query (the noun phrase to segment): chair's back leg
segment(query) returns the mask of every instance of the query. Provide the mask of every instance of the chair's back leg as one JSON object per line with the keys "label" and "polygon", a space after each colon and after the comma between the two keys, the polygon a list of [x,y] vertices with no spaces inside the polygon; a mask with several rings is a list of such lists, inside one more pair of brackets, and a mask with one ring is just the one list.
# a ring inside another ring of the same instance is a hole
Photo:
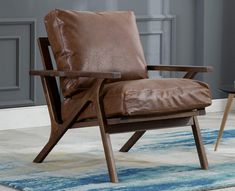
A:
{"label": "chair's back leg", "polygon": [[78,117],[85,109],[89,105],[90,101],[88,100],[84,100],[82,104],[78,103],[77,104],[75,108],[77,109],[73,111],[71,111],[71,114],[69,118],[61,124],[53,124],[52,122],[52,125],[55,125],[52,129],[50,137],[48,142],[47,143],[38,155],[34,160],[34,162],[39,163],[41,163],[46,157],[58,142],[66,132],[69,128],[71,128],[73,124],[74,124]]}
{"label": "chair's back leg", "polygon": [[44,162],[43,161],[47,156],[50,152],[55,146],[64,134],[68,129],[67,127],[62,133],[61,131],[58,133],[51,134],[50,138],[47,143],[36,157],[33,162],[38,163]]}
{"label": "chair's back leg", "polygon": [[[34,160],[34,162],[39,163],[43,161],[56,144],[59,140],[61,138],[58,134],[57,136],[57,131],[61,123],[62,124],[63,123],[61,115],[61,105],[60,96],[58,88],[55,77],[41,77],[41,79],[42,85],[48,108],[51,122],[51,134],[48,142]],[[48,39],[42,37],[38,39],[38,44],[41,56],[42,63],[45,70],[53,70],[53,67],[51,58],[49,50],[49,46],[50,46]]]}
{"label": "chair's back leg", "polygon": [[119,151],[122,152],[128,152],[135,144],[145,133],[147,131],[136,131],[129,139],[122,147]]}
{"label": "chair's back leg", "polygon": [[[135,144],[145,133],[147,131],[138,131],[140,132],[135,132],[129,139],[122,147],[119,151],[122,152],[128,152]],[[183,78],[193,79],[195,77],[198,72],[187,72]]]}
{"label": "chair's back leg", "polygon": [[200,160],[201,168],[204,169],[208,169],[208,163],[206,154],[204,146],[201,135],[199,125],[197,118],[197,116],[194,116],[193,118],[193,122],[192,129],[196,145],[199,159]]}

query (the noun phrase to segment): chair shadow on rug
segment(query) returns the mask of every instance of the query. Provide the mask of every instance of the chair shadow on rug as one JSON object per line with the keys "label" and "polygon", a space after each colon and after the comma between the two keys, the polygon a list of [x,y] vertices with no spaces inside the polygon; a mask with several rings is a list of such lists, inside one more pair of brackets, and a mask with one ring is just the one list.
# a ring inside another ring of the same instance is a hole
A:
{"label": "chair shadow on rug", "polygon": [[[38,41],[44,70],[38,71],[30,71],[30,75],[40,75],[51,121],[51,134],[48,142],[33,162],[41,163],[46,157],[68,129],[95,126],[99,126],[105,154],[109,175],[111,182],[118,182],[118,178],[110,138],[110,134],[116,133],[135,132],[119,151],[128,152],[132,147],[144,134],[148,130],[172,127],[191,126],[194,137],[200,163],[203,170],[209,168],[200,132],[197,116],[205,113],[205,108],[211,104],[211,95],[207,84],[192,79],[199,72],[209,72],[213,69],[209,67],[191,66],[155,65],[147,66],[144,56],[133,12],[127,11],[99,12],[99,13],[64,10],[53,10],[44,18],[48,37],[40,37]],[[148,79],[148,70],[163,71],[175,71],[186,72],[183,78]],[[50,46],[55,57],[56,69],[53,68]],[[57,82],[56,77],[60,78],[60,83]]]}

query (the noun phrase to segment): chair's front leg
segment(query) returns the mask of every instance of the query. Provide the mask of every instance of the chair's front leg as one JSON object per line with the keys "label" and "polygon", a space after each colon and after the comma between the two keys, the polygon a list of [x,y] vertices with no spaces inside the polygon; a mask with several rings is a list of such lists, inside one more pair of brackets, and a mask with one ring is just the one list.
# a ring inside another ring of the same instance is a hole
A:
{"label": "chair's front leg", "polygon": [[118,178],[116,168],[115,161],[111,144],[110,136],[109,133],[106,132],[107,126],[107,121],[105,115],[103,104],[102,97],[100,97],[101,92],[103,87],[104,80],[98,80],[97,84],[95,100],[94,99],[97,115],[97,117],[99,124],[101,136],[104,149],[106,160],[109,173],[109,175],[111,182],[116,183],[118,182]]}
{"label": "chair's front leg", "polygon": [[208,163],[206,154],[204,146],[201,135],[198,121],[196,116],[193,117],[193,122],[192,129],[196,145],[199,159],[200,160],[201,168],[204,169],[208,169]]}

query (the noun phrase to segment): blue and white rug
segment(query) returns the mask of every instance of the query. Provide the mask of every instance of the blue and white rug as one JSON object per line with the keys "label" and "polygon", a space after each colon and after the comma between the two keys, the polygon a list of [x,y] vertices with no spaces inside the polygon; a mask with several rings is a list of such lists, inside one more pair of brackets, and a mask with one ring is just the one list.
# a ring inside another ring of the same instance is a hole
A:
{"label": "blue and white rug", "polygon": [[213,151],[215,141],[217,137],[218,131],[214,129],[203,129],[202,134],[206,149],[209,162],[209,170],[201,170],[192,134],[191,127],[162,130],[149,131],[133,148],[129,153],[121,153],[117,151],[128,138],[130,134],[111,135],[114,150],[120,183],[117,184],[109,183],[109,180],[98,128],[91,128],[76,130],[70,130],[42,164],[35,164],[31,162],[46,142],[49,134],[48,128],[14,130],[0,131],[0,184],[8,186],[19,190],[30,191],[88,191],[93,191],[100,190],[109,191],[113,190],[136,191],[140,190],[163,191],[186,191],[211,190],[220,188],[235,187],[235,130],[231,129],[225,130],[221,145],[218,152]]}

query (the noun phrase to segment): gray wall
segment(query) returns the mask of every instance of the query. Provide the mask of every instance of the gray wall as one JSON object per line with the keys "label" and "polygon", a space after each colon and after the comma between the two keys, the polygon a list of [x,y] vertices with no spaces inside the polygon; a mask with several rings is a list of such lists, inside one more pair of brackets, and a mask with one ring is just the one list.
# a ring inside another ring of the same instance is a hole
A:
{"label": "gray wall", "polygon": [[233,0],[170,0],[171,9],[171,14],[176,15],[177,25],[176,44],[177,56],[176,60],[177,64],[202,65],[206,66],[207,65],[215,67],[213,73],[198,76],[198,78],[204,80],[210,84],[213,94],[213,98],[223,98],[227,96],[218,90],[221,84],[232,84],[234,80],[235,58],[234,49],[235,51],[235,27],[233,24],[235,21],[235,13],[234,11],[235,1]]}
{"label": "gray wall", "polygon": [[[200,75],[197,77],[209,83],[212,88],[214,98],[223,97],[217,89],[220,84],[225,83],[229,83],[233,81],[232,69],[234,67],[232,63],[235,58],[233,54],[235,39],[233,31],[235,27],[230,28],[234,17],[233,8],[234,0],[147,0],[55,0],[51,1],[43,0],[38,1],[26,0],[0,0],[0,56],[1,60],[0,81],[0,107],[12,107],[45,104],[44,99],[39,79],[30,77],[27,72],[31,69],[41,69],[39,52],[35,40],[37,37],[46,35],[43,23],[43,18],[51,9],[58,8],[95,11],[104,10],[133,10],[137,17],[137,21],[147,61],[150,64],[205,65],[210,65],[214,67],[214,71],[212,74]],[[160,75],[164,77],[168,77],[169,73],[150,73],[151,76]],[[177,76],[180,74],[173,74]]]}
{"label": "gray wall", "polygon": [[223,15],[224,16],[223,23],[223,29],[222,54],[222,61],[223,61],[219,69],[220,71],[220,78],[222,82],[227,83],[232,83],[235,79],[235,73],[234,75],[235,67],[235,11],[234,13],[235,1],[233,0],[226,0],[225,2],[224,0]]}
{"label": "gray wall", "polygon": [[176,64],[181,65],[195,65],[195,41],[194,43],[196,33],[195,30],[196,27],[195,22],[195,0],[171,0],[170,3],[170,13],[176,16]]}

